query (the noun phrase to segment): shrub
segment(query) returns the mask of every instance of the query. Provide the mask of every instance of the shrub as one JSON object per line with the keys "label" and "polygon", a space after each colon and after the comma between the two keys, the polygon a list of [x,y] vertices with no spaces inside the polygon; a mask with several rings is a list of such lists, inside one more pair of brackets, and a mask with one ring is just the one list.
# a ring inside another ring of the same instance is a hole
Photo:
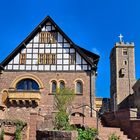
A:
{"label": "shrub", "polygon": [[114,133],[110,135],[108,139],[109,140],[121,140],[120,137],[121,136],[118,136]]}
{"label": "shrub", "polygon": [[95,129],[91,128],[87,128],[84,130],[80,128],[79,130],[78,128],[78,140],[93,140],[93,138],[96,138],[94,137],[98,135],[98,133],[97,129],[93,128]]}

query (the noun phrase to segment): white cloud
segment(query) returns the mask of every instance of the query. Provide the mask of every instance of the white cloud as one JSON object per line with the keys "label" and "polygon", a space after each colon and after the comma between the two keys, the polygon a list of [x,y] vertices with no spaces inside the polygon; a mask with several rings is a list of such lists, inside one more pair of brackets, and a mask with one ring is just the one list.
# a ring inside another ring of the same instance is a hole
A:
{"label": "white cloud", "polygon": [[100,53],[100,51],[96,48],[92,48],[92,52],[99,55]]}

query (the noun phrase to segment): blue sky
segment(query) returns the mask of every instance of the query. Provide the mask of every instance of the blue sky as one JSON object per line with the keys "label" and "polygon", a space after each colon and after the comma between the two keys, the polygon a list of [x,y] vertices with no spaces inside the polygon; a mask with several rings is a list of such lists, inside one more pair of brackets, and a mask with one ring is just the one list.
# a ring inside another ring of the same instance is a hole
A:
{"label": "blue sky", "polygon": [[101,97],[109,97],[110,87],[110,70],[109,57],[111,49],[114,46],[115,42],[119,41],[118,35],[121,33],[123,34],[125,42],[134,42],[135,44],[136,75],[137,80],[140,76],[140,63],[139,59],[140,49],[140,0],[11,0],[5,0],[0,2],[0,43],[1,41],[0,50],[0,63],[32,30],[49,14],[60,27],[76,44],[89,50],[99,54],[101,58],[98,67],[98,75],[96,83],[96,95]]}

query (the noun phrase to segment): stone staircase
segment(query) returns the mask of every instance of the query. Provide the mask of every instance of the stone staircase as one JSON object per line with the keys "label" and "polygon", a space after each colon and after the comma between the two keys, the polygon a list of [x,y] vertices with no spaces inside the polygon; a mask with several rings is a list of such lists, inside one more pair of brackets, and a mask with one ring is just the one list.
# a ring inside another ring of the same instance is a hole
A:
{"label": "stone staircase", "polygon": [[111,134],[115,134],[115,135],[120,137],[120,140],[132,140],[130,139],[129,139],[127,135],[125,135],[123,131],[120,130],[122,129],[115,127],[109,127],[107,126],[105,121],[102,119],[99,121],[99,126],[98,124],[99,128],[98,126],[99,136],[101,139],[102,140],[108,140],[108,139]]}
{"label": "stone staircase", "polygon": [[112,134],[114,133],[115,135],[119,136],[121,140],[132,140],[128,138],[126,134],[125,136],[123,133],[124,132],[120,130],[120,128],[109,127],[105,127],[101,125],[100,125],[98,130],[99,132],[99,136],[101,139],[102,140],[108,140],[108,137]]}

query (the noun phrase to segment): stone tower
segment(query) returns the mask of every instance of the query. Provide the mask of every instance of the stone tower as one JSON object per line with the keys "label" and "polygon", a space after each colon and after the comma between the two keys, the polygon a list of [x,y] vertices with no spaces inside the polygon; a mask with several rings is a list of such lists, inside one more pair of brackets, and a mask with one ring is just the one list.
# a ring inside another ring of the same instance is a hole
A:
{"label": "stone tower", "polygon": [[122,39],[122,35],[120,35],[120,42],[117,42],[111,52],[110,57],[110,70],[111,84],[110,89],[111,103],[111,107],[113,111],[124,108],[129,108],[133,106],[132,104],[133,104],[131,100],[131,95],[133,92],[132,87],[134,84],[136,80],[135,79],[135,66],[134,47],[134,43],[124,43],[124,41]]}

